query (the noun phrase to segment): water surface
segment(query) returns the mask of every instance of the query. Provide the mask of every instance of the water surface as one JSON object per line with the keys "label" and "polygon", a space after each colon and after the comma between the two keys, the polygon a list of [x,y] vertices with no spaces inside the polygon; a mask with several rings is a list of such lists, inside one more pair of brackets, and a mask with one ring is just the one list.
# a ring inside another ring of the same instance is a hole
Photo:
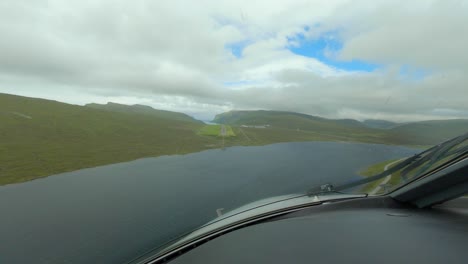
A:
{"label": "water surface", "polygon": [[311,187],[326,183],[338,184],[358,177],[357,172],[369,165],[380,161],[412,155],[417,151],[408,148],[370,144],[318,142],[285,143],[256,147],[233,147],[222,150],[210,150],[186,155],[149,158],[65,173],[29,182],[0,187],[0,263],[122,263],[181,234],[214,219],[218,208],[233,209],[244,204],[268,197],[293,193],[302,193]]}

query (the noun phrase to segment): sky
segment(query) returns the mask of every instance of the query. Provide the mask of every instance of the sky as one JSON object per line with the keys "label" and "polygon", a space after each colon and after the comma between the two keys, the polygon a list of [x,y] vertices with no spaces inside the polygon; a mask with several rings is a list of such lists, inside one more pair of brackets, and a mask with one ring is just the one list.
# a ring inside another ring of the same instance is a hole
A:
{"label": "sky", "polygon": [[81,0],[77,1],[39,0],[1,0],[0,5],[0,92],[50,99],[75,104],[114,102],[128,104],[145,104],[155,108],[183,112],[203,120],[209,120],[219,113],[232,110],[252,110],[259,109],[293,111],[330,118],[383,119],[400,122],[434,119],[468,118],[468,0],[415,0],[411,1],[389,0],[341,0],[333,1],[295,0],[281,1],[259,0],[202,0],[198,1],[166,0]]}

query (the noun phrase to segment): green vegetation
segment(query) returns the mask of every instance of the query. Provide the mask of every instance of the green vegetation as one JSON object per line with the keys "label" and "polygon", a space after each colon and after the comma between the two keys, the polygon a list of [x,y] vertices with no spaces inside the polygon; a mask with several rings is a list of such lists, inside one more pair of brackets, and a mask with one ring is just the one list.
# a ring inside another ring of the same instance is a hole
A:
{"label": "green vegetation", "polygon": [[[221,125],[206,125],[185,114],[167,111],[163,111],[140,105],[130,106],[112,103],[103,105],[91,104],[84,106],[71,105],[54,101],[3,94],[0,95],[0,185],[26,181],[50,175],[79,169],[155,156],[191,153],[207,149],[242,145],[246,146],[298,141],[333,141],[379,143],[388,144],[427,145],[434,144],[461,131],[468,131],[468,121],[439,121],[448,127],[446,132],[436,121],[432,122],[407,124],[390,129],[374,129],[354,120],[333,120],[296,113],[269,111],[234,111],[218,115],[215,121],[224,125],[225,137],[220,137]],[[434,131],[434,135],[422,136],[422,141],[411,135],[420,133],[426,135]],[[426,132],[428,126],[436,128]]]}
{"label": "green vegetation", "polygon": [[217,143],[216,139],[196,136],[196,131],[202,127],[201,123],[193,121],[183,121],[133,113],[120,113],[94,109],[87,107],[72,105],[46,100],[0,94],[0,184],[26,181],[53,174],[101,165],[132,160],[143,157],[188,153],[202,150]]}
{"label": "green vegetation", "polygon": [[[398,164],[396,159],[393,160],[389,160],[375,164],[374,164],[359,172],[360,175],[368,177],[376,175],[384,171],[386,166],[389,164],[394,163],[388,167],[390,168]],[[369,183],[364,186],[361,191],[365,193],[368,193],[372,191],[378,187],[382,182],[385,178],[383,179],[377,180]],[[401,179],[400,174],[399,172],[392,174],[390,179],[387,183],[393,186],[399,184]]]}
{"label": "green vegetation", "polygon": [[360,174],[360,175],[368,177],[379,174],[380,173],[384,171],[385,166],[397,160],[388,160],[370,166],[358,173]]}
{"label": "green vegetation", "polygon": [[232,127],[227,125],[223,126],[225,127],[225,136],[228,137],[232,137],[237,135],[233,132],[233,131]]}
{"label": "green vegetation", "polygon": [[[215,123],[227,124],[235,126],[250,125],[271,125],[265,130],[274,129],[287,129],[293,137],[297,137],[298,132],[305,132],[314,133],[315,137],[324,138],[324,140],[361,142],[425,147],[439,143],[443,141],[467,132],[468,130],[468,120],[438,120],[401,124],[397,124],[393,127],[386,129],[373,128],[363,123],[353,120],[346,119],[338,120],[329,119],[297,113],[276,111],[265,111],[232,111],[217,115],[214,120]],[[299,137],[304,137],[308,138],[308,136],[303,135]],[[289,135],[286,141],[290,141]]]}
{"label": "green vegetation", "polygon": [[402,145],[405,144],[433,145],[449,139],[467,132],[468,130],[468,120],[462,119],[458,119],[454,120],[437,120],[417,122],[400,125],[389,130],[385,138],[390,142],[397,142]]}
{"label": "green vegetation", "polygon": [[[222,125],[206,125],[200,129],[197,133],[198,135],[207,136],[222,136],[221,132],[222,130]],[[235,133],[233,131],[231,126],[227,125],[223,125],[225,130],[225,132],[224,136],[227,137],[231,137],[235,136]]]}
{"label": "green vegetation", "polygon": [[401,124],[384,120],[372,119],[368,119],[361,122],[365,125],[372,128],[387,129],[393,128]]}
{"label": "green vegetation", "polygon": [[[354,120],[333,120],[302,114],[286,112],[272,111],[232,111],[215,116],[214,122],[237,126],[246,131],[260,135],[260,141],[271,141],[275,142],[294,141],[322,140],[333,141],[349,141],[378,143],[384,143],[384,138],[385,132],[378,130],[369,128]],[[264,128],[242,127],[243,125],[248,126],[267,126]]]}

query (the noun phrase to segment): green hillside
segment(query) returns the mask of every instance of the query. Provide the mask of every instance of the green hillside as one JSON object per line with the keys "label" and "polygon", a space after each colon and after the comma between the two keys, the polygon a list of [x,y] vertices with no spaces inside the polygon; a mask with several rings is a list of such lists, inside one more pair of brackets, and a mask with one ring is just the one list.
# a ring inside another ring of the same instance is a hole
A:
{"label": "green hillside", "polygon": [[148,106],[136,104],[134,105],[129,105],[119,104],[110,102],[106,104],[99,104],[93,103],[84,105],[91,108],[116,112],[140,114],[150,115],[156,117],[169,119],[176,120],[194,122],[202,123],[202,122],[193,118],[192,117],[182,113],[175,112],[163,110],[158,110]]}
{"label": "green hillside", "polygon": [[227,125],[223,127],[225,128],[225,131],[224,136],[222,133],[222,125],[206,125],[203,127],[198,131],[197,132],[198,135],[214,136],[223,137],[221,136],[227,137],[231,137],[236,136],[231,127]]}
{"label": "green hillside", "polygon": [[269,125],[264,131],[275,131],[284,134],[288,132],[296,136],[303,138],[308,136],[323,137],[329,140],[333,139],[341,141],[351,141],[368,142],[383,143],[383,139],[385,135],[385,131],[369,128],[357,121],[351,119],[335,120],[291,112],[271,111],[259,110],[261,111],[232,111],[217,115],[213,122],[238,126]]}
{"label": "green hillside", "polygon": [[368,119],[361,122],[365,125],[371,128],[384,129],[388,129],[393,128],[401,124],[385,120],[372,119]]}
{"label": "green hillside", "polygon": [[158,110],[146,106],[136,105],[131,106],[109,103],[105,105],[91,104],[84,106],[73,105],[47,100],[4,94],[0,94],[0,185],[26,181],[58,173],[141,158],[164,155],[191,153],[206,149],[239,146],[263,145],[282,142],[319,141],[362,142],[407,145],[430,145],[468,131],[468,120],[429,121],[405,124],[391,129],[380,129],[370,128],[353,119],[333,120],[297,113],[274,111],[233,111],[215,116],[215,123],[225,124],[224,129],[226,136],[221,137],[221,125],[206,125],[182,113]]}
{"label": "green hillside", "polygon": [[144,157],[193,152],[208,148],[205,145],[212,145],[214,140],[208,137],[200,137],[195,134],[203,125],[197,122],[176,120],[149,115],[98,110],[88,107],[65,104],[54,101],[16,96],[4,94],[0,94],[0,184],[25,181],[52,174],[105,164],[120,162]]}
{"label": "green hillside", "polygon": [[353,130],[360,131],[370,131],[370,129],[357,120],[349,119],[330,119],[298,113],[279,111],[274,111],[258,110],[256,111],[232,111],[216,115],[212,122],[239,125],[255,125],[268,124],[275,127],[292,128],[297,128],[307,130],[314,130],[318,129],[325,130],[330,130],[336,132],[337,129]]}
{"label": "green hillside", "polygon": [[[399,124],[388,122],[379,122],[377,123],[395,126],[391,128],[373,128],[355,120],[349,119],[339,120],[327,119],[309,115],[289,112],[273,111],[232,111],[217,115],[213,122],[238,126],[270,125],[262,131],[256,130],[257,133],[263,134],[263,137],[272,137],[265,132],[281,133],[284,138],[298,137],[303,139],[308,138],[307,133],[312,134],[320,138],[315,140],[327,139],[330,140],[367,142],[402,145],[433,145],[466,132],[468,131],[468,120],[464,119],[452,120],[438,120]],[[304,132],[300,135],[297,133]]]}
{"label": "green hillside", "polygon": [[397,142],[400,144],[410,144],[417,142],[416,144],[436,144],[467,132],[468,130],[468,120],[464,119],[456,119],[454,120],[439,120],[425,121],[403,124],[388,130],[386,140],[390,142]]}
{"label": "green hillside", "polygon": [[364,126],[360,122],[350,119],[334,120],[303,114],[290,112],[272,111],[259,110],[257,111],[232,111],[217,115],[212,122],[218,123],[236,125],[269,125],[273,127],[301,130],[306,130],[339,133],[345,133],[351,131],[369,131],[371,130]]}

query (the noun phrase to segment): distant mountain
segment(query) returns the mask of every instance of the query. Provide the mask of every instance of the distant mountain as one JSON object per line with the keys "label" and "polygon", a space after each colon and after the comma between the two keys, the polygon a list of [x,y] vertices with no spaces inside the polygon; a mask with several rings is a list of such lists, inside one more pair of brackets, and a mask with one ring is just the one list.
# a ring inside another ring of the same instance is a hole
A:
{"label": "distant mountain", "polygon": [[385,120],[373,119],[368,119],[361,122],[365,125],[371,128],[384,129],[389,129],[397,126],[401,124]]}
{"label": "distant mountain", "polygon": [[404,124],[395,127],[388,130],[388,134],[386,138],[390,141],[399,143],[400,144],[411,144],[418,141],[421,144],[435,144],[468,132],[468,119],[455,119],[453,120],[436,120],[416,122]]}
{"label": "distant mountain", "polygon": [[269,125],[273,128],[279,128],[293,130],[308,131],[316,134],[331,136],[337,140],[341,139],[346,140],[404,145],[432,145],[464,133],[468,132],[468,120],[464,119],[450,120],[438,120],[417,122],[400,124],[382,120],[367,120],[362,123],[352,119],[327,119],[315,116],[291,112],[271,111],[257,110],[259,111],[232,111],[220,114],[216,116],[213,122],[234,125]]}
{"label": "distant mountain", "polygon": [[342,134],[352,131],[357,132],[369,131],[371,130],[358,121],[351,119],[338,119],[334,120],[300,113],[279,111],[274,111],[258,110],[256,111],[232,111],[216,115],[213,122],[234,125],[265,125],[267,124],[273,127],[304,130]]}
{"label": "distant mountain", "polygon": [[175,120],[186,121],[193,122],[202,123],[202,121],[197,120],[190,116],[182,113],[163,110],[158,110],[153,108],[149,106],[136,104],[132,105],[119,104],[117,103],[109,102],[106,104],[101,104],[91,103],[84,106],[88,107],[103,110],[109,111],[126,113],[141,114],[150,115],[161,118],[165,118]]}
{"label": "distant mountain", "polygon": [[[221,139],[217,136],[207,136],[197,132],[206,128],[204,123],[181,113],[158,110],[142,105],[125,105],[110,103],[104,105],[92,104],[81,106],[62,103],[55,101],[4,94],[0,94],[0,185],[9,183],[20,182],[63,172],[146,157],[154,156],[189,153],[211,148],[244,145],[262,145],[283,142],[322,141],[335,141],[411,145],[432,145],[468,131],[468,120],[453,120],[429,121],[401,124],[393,128],[383,129],[371,128],[362,123],[352,119],[329,119],[298,113],[279,111],[233,111],[217,115],[214,120],[216,123],[229,124],[234,136]],[[215,126],[207,129],[217,129]]]}
{"label": "distant mountain", "polygon": [[267,131],[243,129],[248,132],[256,134],[255,138],[266,138],[272,141],[284,142],[287,141],[307,141],[311,140],[330,141],[347,141],[377,143],[382,143],[383,131],[367,127],[358,121],[350,119],[343,119],[335,120],[299,113],[279,111],[271,111],[259,110],[257,111],[232,111],[217,115],[213,121],[217,123],[228,124],[234,126],[242,126],[269,125]]}

